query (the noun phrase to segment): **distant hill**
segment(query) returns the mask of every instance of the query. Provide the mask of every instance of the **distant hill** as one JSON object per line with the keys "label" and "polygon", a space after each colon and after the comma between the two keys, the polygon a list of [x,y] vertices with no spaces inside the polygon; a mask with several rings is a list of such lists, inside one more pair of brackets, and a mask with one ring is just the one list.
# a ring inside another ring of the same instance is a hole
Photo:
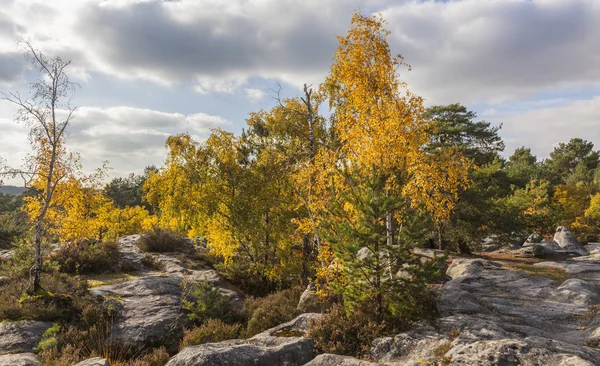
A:
{"label": "distant hill", "polygon": [[26,189],[25,187],[21,187],[8,185],[4,185],[0,186],[0,193],[11,194],[17,195],[25,191]]}

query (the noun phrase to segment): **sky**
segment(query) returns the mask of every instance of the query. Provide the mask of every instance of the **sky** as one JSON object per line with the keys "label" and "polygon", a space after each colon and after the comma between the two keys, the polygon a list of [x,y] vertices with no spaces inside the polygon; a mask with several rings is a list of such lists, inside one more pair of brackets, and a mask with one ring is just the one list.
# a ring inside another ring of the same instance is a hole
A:
{"label": "sky", "polygon": [[[460,102],[478,114],[478,119],[502,126],[500,133],[506,144],[505,157],[518,147],[527,145],[539,158],[546,158],[555,146],[577,136],[592,142],[600,149],[600,0],[459,0],[453,1],[319,0],[0,0],[0,90],[27,93],[29,86],[38,76],[25,59],[17,40],[30,40],[34,47],[47,54],[72,61],[67,73],[79,85],[72,103],[78,106],[67,140],[68,148],[80,153],[85,171],[90,171],[109,161],[111,177],[141,172],[146,165],[162,166],[166,154],[164,143],[167,136],[187,131],[199,141],[207,137],[212,127],[240,133],[250,112],[275,107],[275,91],[281,84],[283,96],[298,96],[304,82],[316,87],[328,73],[337,44],[337,36],[347,32],[352,14],[359,8],[364,14],[381,13],[391,33],[388,40],[393,54],[401,54],[413,70],[399,69],[399,76],[413,92],[424,97],[427,106]],[[14,122],[15,106],[0,100],[0,157],[13,166],[19,166],[30,151],[26,126]]]}

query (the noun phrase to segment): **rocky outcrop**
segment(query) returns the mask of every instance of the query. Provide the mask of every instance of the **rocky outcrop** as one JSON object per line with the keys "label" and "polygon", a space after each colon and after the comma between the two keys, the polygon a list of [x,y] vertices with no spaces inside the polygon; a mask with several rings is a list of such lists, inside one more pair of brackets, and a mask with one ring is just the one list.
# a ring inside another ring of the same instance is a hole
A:
{"label": "rocky outcrop", "polygon": [[[243,299],[241,295],[229,287],[216,271],[192,256],[179,253],[143,253],[136,245],[141,235],[131,235],[120,238],[118,242],[122,268],[127,268],[136,275],[124,282],[96,287],[90,291],[94,294],[104,297],[119,314],[115,319],[111,336],[113,340],[120,340],[128,346],[139,346],[148,347],[165,345],[168,349],[175,349],[185,327],[189,322],[182,310],[183,299],[194,284],[203,281],[211,282],[220,288],[221,293],[228,297],[236,309],[241,309]],[[149,255],[153,256],[153,261],[159,268],[148,267],[145,258]]]}
{"label": "rocky outcrop", "polygon": [[94,358],[88,359],[80,362],[73,366],[111,366],[107,359],[96,357]]}
{"label": "rocky outcrop", "polygon": [[[597,338],[600,344],[600,316],[593,317],[592,305],[598,304],[598,282],[593,279],[570,279],[555,287],[553,279],[533,276],[523,272],[504,268],[499,263],[478,259],[456,259],[448,270],[448,275],[453,278],[440,289],[440,307],[443,315],[434,326],[423,324],[410,331],[395,336],[376,340],[371,348],[372,357],[381,362],[403,365],[441,364],[456,365],[600,365],[600,350],[591,347]],[[600,273],[600,265],[578,272],[572,268],[573,276],[580,274]]]}
{"label": "rocky outcrop", "polygon": [[291,321],[266,331],[246,340],[232,340],[216,343],[211,343],[187,347],[168,361],[167,366],[217,366],[234,365],[271,366],[275,365],[298,366],[306,364],[314,358],[313,345],[312,340],[302,337],[308,326],[310,320],[316,318],[320,314],[303,314]]}
{"label": "rocky outcrop", "polygon": [[34,354],[30,353],[22,353],[18,354],[14,354],[0,355],[0,366],[37,366],[41,364],[36,358]]}
{"label": "rocky outcrop", "polygon": [[53,323],[37,321],[20,321],[18,322],[6,322],[0,323],[0,354],[12,352],[32,352],[40,341],[45,331],[52,326]]}
{"label": "rocky outcrop", "polygon": [[306,366],[374,366],[379,364],[377,363],[361,360],[351,357],[332,354],[321,354],[305,365]]}

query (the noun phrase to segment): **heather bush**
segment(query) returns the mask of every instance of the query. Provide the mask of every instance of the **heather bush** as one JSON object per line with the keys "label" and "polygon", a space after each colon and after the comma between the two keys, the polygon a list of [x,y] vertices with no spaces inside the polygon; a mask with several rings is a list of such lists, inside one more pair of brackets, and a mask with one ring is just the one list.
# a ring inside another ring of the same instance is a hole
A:
{"label": "heather bush", "polygon": [[63,246],[52,253],[49,260],[57,262],[60,271],[65,273],[76,274],[102,273],[113,272],[118,270],[119,253],[118,248],[118,244],[113,242],[91,242],[87,240],[83,240],[72,244]]}
{"label": "heather bush", "polygon": [[143,233],[140,238],[137,244],[142,251],[149,252],[171,252],[182,251],[185,247],[185,238],[171,230],[159,228],[155,228],[154,230]]}
{"label": "heather bush", "polygon": [[279,291],[262,298],[249,297],[245,300],[243,312],[248,321],[246,332],[246,336],[250,337],[263,331],[291,320],[300,313],[296,308],[302,291],[300,287],[295,288]]}
{"label": "heather bush", "polygon": [[237,338],[240,334],[241,324],[228,324],[218,319],[208,319],[201,325],[195,328],[185,331],[183,339],[180,344],[180,350],[188,346],[209,343],[220,342],[226,340]]}

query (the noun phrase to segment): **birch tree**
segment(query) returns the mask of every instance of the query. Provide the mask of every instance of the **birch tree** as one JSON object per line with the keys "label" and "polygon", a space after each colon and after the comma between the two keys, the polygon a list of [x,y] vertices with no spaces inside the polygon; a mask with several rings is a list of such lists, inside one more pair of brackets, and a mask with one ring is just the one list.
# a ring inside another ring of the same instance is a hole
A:
{"label": "birch tree", "polygon": [[33,229],[32,242],[35,252],[33,265],[30,271],[30,284],[28,292],[33,294],[41,291],[40,277],[42,266],[41,244],[45,233],[46,215],[51,205],[52,199],[58,184],[69,175],[77,164],[75,156],[66,150],[65,143],[67,129],[73,119],[76,108],[70,104],[76,85],[70,81],[66,71],[71,62],[57,57],[51,57],[34,48],[29,41],[22,43],[27,59],[39,72],[39,78],[30,85],[30,94],[26,98],[18,92],[0,92],[0,98],[16,105],[19,109],[15,117],[16,121],[25,125],[29,130],[29,138],[32,150],[23,169],[4,169],[2,174],[22,178],[26,187],[35,187],[39,193],[37,199],[40,208],[32,219]]}

